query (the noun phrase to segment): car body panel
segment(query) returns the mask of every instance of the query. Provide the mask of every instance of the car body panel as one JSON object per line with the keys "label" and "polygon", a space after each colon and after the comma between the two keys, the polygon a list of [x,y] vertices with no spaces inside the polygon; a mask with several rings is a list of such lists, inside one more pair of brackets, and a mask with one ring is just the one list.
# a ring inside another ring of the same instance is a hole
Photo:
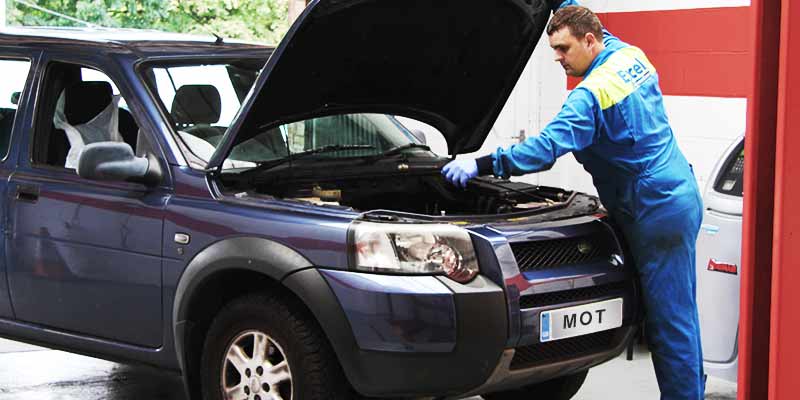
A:
{"label": "car body panel", "polygon": [[323,270],[322,275],[335,294],[351,324],[359,347],[364,350],[403,352],[426,352],[447,353],[453,351],[456,345],[456,321],[455,306],[451,291],[433,276],[399,276],[366,274],[344,271]]}
{"label": "car body panel", "polygon": [[[276,49],[244,103],[237,117],[209,162],[209,168],[219,168],[232,147],[277,124],[291,122],[316,116],[362,112],[402,115],[425,122],[437,128],[447,140],[450,154],[471,152],[479,149],[515,85],[544,29],[550,13],[546,1],[503,0],[472,2],[453,0],[426,1],[422,0],[344,0],[332,1],[316,0],[309,4]],[[341,29],[341,26],[358,26],[360,29]]]}
{"label": "car body panel", "polygon": [[[11,235],[7,243],[9,265],[8,280],[16,316],[19,320],[127,343],[155,348],[161,346],[161,247],[163,227],[162,212],[167,196],[161,191],[145,191],[130,184],[110,185],[84,181],[73,174],[58,175],[55,171],[27,171],[14,173],[10,180],[8,203]],[[32,201],[20,199],[23,190],[38,191],[38,200]],[[138,329],[132,331],[127,324],[135,320]]]}
{"label": "car body panel", "polygon": [[[5,51],[2,59],[26,60],[30,62],[30,68],[24,86],[17,104],[18,108],[13,122],[8,152],[0,161],[0,198],[6,199],[8,191],[8,181],[17,163],[17,159],[19,143],[18,137],[25,134],[25,127],[30,126],[33,114],[29,105],[32,101],[40,55],[40,51],[33,49],[20,49]],[[11,296],[7,279],[7,273],[9,262],[6,252],[6,246],[2,245],[0,249],[0,318],[14,318],[14,312],[11,302]],[[4,204],[0,209],[0,221],[3,221],[3,230],[4,236],[8,235],[8,210]]]}
{"label": "car body panel", "polygon": [[[702,224],[697,243],[697,295],[705,366],[709,374],[736,382],[738,353],[739,294],[740,282],[742,226],[742,197],[719,192],[716,188],[732,157],[736,157],[741,152],[744,138],[739,136],[726,151],[715,167],[705,193],[704,200],[705,210]],[[732,273],[731,266],[735,266],[736,270]]]}

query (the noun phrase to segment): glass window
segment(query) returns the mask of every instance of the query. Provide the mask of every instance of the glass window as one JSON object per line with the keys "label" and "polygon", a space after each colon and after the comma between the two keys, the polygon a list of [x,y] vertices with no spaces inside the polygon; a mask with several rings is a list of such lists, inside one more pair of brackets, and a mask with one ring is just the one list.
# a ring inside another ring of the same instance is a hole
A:
{"label": "glass window", "polygon": [[287,124],[267,131],[234,147],[229,157],[231,161],[263,162],[284,158],[292,154],[312,151],[329,146],[341,146],[347,149],[317,153],[314,157],[330,159],[371,156],[379,154],[393,148],[417,142],[416,138],[392,116],[381,114],[347,114],[322,117]]}
{"label": "glass window", "polygon": [[179,138],[193,155],[204,161],[209,159],[238,112],[247,93],[255,81],[266,60],[260,59],[244,59],[237,61],[191,65],[163,65],[149,67],[145,73],[148,82],[164,107],[168,112]]}
{"label": "glass window", "polygon": [[48,64],[41,104],[37,111],[37,124],[32,151],[33,163],[75,169],[81,150],[88,144],[105,141],[125,142],[131,146],[132,150],[137,151],[139,136],[139,126],[130,112],[116,85],[106,73],[83,65],[57,62]]}
{"label": "glass window", "polygon": [[18,107],[30,67],[30,61],[10,60],[0,60],[0,71],[3,71],[3,78],[0,82],[0,158],[4,158],[7,155],[14,122]]}
{"label": "glass window", "polygon": [[[89,68],[82,68],[81,73],[82,81],[87,82],[96,81],[94,82],[100,81],[109,83],[112,89],[113,95],[120,95],[120,91],[112,80],[108,76],[101,72],[97,70]],[[126,103],[124,98],[120,97],[118,107],[130,111],[130,109]]]}
{"label": "glass window", "polygon": [[[215,151],[229,126],[233,123],[246,96],[255,82],[264,64],[264,59],[239,59],[215,63],[210,61],[196,64],[151,65],[144,72],[145,79],[169,115],[178,137],[188,151],[206,163]],[[419,139],[394,116],[382,114],[348,114],[321,117],[290,123],[264,131],[234,147],[222,168],[251,168],[261,163],[284,159],[294,154],[314,152],[310,157],[330,159],[372,156],[400,146],[411,145],[407,151],[427,151],[423,148],[414,148],[414,144],[422,144],[421,134]],[[334,145],[348,148],[337,150],[316,151]]]}
{"label": "glass window", "polygon": [[726,161],[724,166],[715,184],[715,191],[734,196],[743,197],[743,185],[744,153],[744,142],[742,142]]}

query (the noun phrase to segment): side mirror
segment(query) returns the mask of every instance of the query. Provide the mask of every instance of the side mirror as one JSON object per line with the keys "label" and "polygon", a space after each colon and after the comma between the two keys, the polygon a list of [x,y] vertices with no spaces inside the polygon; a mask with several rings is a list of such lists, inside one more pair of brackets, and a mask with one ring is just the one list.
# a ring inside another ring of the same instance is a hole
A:
{"label": "side mirror", "polygon": [[18,105],[20,98],[21,93],[19,92],[14,92],[11,94],[11,98],[10,100],[11,104],[16,105]]}
{"label": "side mirror", "polygon": [[88,179],[96,180],[125,181],[141,183],[150,186],[158,184],[161,180],[161,174],[158,167],[151,168],[151,161],[144,157],[136,157],[129,144],[121,142],[97,142],[86,146],[79,155],[77,172],[79,176]]}
{"label": "side mirror", "polygon": [[425,133],[421,130],[417,129],[412,129],[414,130],[411,130],[412,135],[422,144],[427,144],[427,141]]}

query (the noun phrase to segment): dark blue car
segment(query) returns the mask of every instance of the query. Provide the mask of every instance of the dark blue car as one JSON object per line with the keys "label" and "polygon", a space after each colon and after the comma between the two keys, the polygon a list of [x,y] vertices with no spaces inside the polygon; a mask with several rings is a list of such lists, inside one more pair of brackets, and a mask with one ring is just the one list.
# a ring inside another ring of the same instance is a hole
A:
{"label": "dark blue car", "polygon": [[439,173],[448,160],[435,154],[394,116],[422,120],[442,132],[452,156],[477,150],[485,139],[543,31],[549,12],[543,1],[320,0],[312,3],[277,48],[156,32],[97,29],[7,29],[0,33],[0,215],[4,236],[0,274],[0,336],[117,361],[147,364],[182,374],[191,399],[244,399],[457,398],[481,393],[486,399],[527,398],[569,399],[579,389],[589,368],[617,356],[632,337],[639,313],[636,282],[622,244],[595,196],[485,177],[474,180],[466,189],[452,187]]}

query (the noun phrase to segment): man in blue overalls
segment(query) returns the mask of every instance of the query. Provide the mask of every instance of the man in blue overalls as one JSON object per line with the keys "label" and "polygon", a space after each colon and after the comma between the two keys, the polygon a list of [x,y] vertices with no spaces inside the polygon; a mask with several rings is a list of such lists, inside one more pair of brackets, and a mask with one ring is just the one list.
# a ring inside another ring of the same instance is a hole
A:
{"label": "man in blue overalls", "polygon": [[622,228],[640,275],[646,309],[646,329],[662,399],[689,400],[702,399],[705,385],[695,291],[695,244],[702,216],[702,203],[692,169],[678,147],[666,116],[656,70],[641,50],[622,42],[604,29],[596,15],[573,0],[547,0],[559,8],[547,27],[550,44],[567,75],[585,78],[569,95],[557,117],[544,128],[540,135],[476,160],[455,160],[445,166],[442,172],[448,180],[463,188],[472,177],[491,174],[506,177],[549,169],[559,156],[571,152],[591,175],[602,202],[615,222]]}

